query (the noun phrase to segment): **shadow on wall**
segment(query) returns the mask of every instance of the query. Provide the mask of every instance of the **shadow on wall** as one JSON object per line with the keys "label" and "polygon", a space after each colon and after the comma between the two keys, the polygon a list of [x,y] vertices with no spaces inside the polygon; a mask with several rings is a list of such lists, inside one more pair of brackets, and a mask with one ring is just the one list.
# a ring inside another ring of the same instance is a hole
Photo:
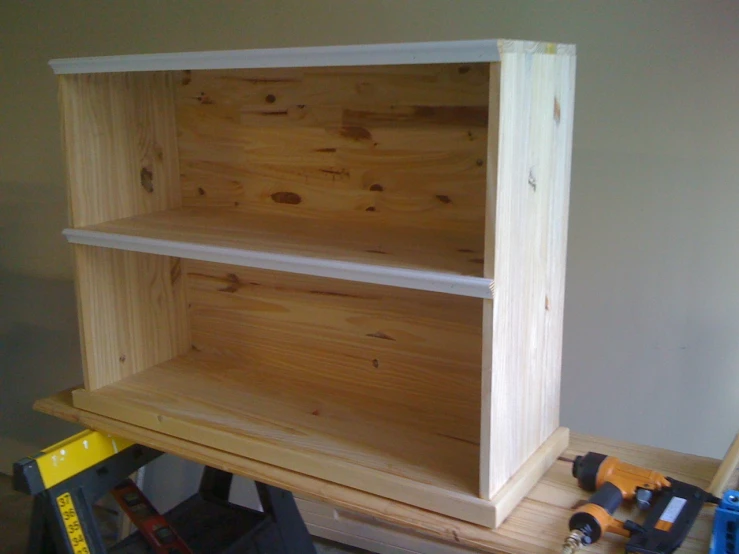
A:
{"label": "shadow on wall", "polygon": [[[10,439],[13,443],[43,447],[76,431],[75,427],[31,410],[35,400],[82,382],[82,378],[73,281],[15,275],[2,272],[0,276],[0,395],[0,439]],[[0,471],[8,471],[3,464]]]}
{"label": "shadow on wall", "polygon": [[61,232],[68,224],[68,214],[65,187],[63,183],[49,184],[6,182],[0,182],[0,270],[15,274],[42,276],[72,280],[73,272],[70,251]]}
{"label": "shadow on wall", "polygon": [[61,233],[67,219],[64,186],[0,183],[0,473],[9,471],[13,461],[74,433],[78,428],[32,410],[34,400],[82,382],[74,284],[71,275],[71,257]]}

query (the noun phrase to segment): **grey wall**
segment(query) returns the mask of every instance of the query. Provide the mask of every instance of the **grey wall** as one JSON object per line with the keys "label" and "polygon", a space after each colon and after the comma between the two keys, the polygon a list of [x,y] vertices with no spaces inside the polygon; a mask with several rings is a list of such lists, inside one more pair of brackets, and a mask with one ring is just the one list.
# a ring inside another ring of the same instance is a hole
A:
{"label": "grey wall", "polygon": [[205,2],[201,0],[25,2],[0,2],[0,72],[2,99],[0,110],[0,266],[2,273],[2,325],[0,329],[0,452],[10,440],[40,446],[62,431],[43,416],[31,416],[30,399],[81,380],[76,350],[70,262],[58,233],[65,219],[62,166],[54,78],[45,64],[49,58],[167,51],[399,41],[504,37],[575,42],[579,50],[564,350],[562,420],[575,430],[720,457],[739,426],[739,222],[738,146],[739,142],[739,3],[734,1],[538,1],[444,0],[410,1],[269,0]]}

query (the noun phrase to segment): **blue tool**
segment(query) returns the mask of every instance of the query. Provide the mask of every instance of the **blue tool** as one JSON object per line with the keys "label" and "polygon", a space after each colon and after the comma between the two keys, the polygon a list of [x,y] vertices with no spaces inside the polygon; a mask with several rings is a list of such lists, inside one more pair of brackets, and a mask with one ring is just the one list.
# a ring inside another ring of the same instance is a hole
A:
{"label": "blue tool", "polygon": [[715,512],[713,533],[712,537],[711,546],[709,554],[739,554],[739,491],[735,490],[728,490],[724,495],[720,504]]}

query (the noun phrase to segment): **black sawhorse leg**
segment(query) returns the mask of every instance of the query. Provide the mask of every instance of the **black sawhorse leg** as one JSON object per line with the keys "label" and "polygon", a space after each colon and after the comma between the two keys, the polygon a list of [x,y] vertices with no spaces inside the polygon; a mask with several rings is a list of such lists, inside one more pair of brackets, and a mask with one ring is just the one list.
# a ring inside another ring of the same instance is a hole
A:
{"label": "black sawhorse leg", "polygon": [[[256,486],[263,512],[239,508],[256,519],[251,529],[229,547],[221,552],[223,554],[316,554],[312,539],[298,509],[292,493],[288,491],[257,482]],[[201,481],[199,495],[204,500],[215,504],[228,505],[228,502],[233,475],[224,471],[205,467]]]}

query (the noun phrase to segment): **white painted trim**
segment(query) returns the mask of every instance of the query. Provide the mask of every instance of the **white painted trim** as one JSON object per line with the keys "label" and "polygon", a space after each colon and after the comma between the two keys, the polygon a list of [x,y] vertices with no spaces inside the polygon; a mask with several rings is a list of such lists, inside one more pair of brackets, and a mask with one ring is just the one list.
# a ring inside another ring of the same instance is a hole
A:
{"label": "white painted trim", "polygon": [[391,65],[406,64],[494,62],[500,60],[497,40],[472,40],[468,41],[456,41],[311,47],[214,51],[58,59],[49,62],[56,74],[177,70],[187,70],[251,68],[310,67],[361,65]]}
{"label": "white painted trim", "polygon": [[369,283],[488,299],[493,297],[493,280],[485,278],[459,275],[447,273],[385,266],[258,251],[132,236],[80,229],[66,229],[62,232],[70,243],[109,248],[249,267]]}

